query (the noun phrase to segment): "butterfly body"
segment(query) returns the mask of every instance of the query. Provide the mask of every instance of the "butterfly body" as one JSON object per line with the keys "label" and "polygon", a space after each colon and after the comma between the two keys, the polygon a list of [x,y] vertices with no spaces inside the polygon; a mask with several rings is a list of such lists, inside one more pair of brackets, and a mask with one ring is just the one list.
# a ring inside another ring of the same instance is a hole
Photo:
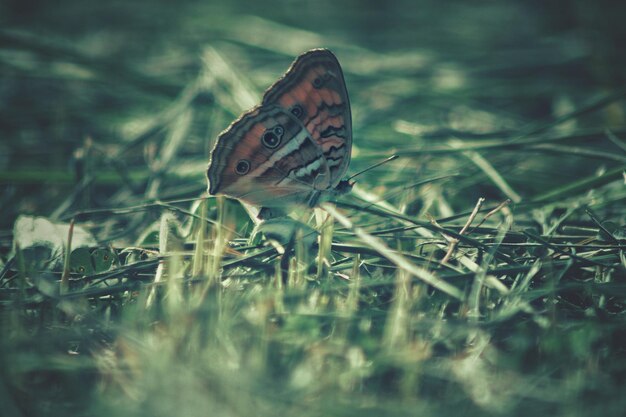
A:
{"label": "butterfly body", "polygon": [[340,65],[332,53],[324,49],[316,49],[303,54],[296,59],[285,75],[266,91],[261,104],[246,112],[221,133],[212,152],[207,174],[209,185],[209,195],[223,194],[259,207],[282,208],[294,205],[304,205],[313,206],[319,202],[320,196],[334,193],[346,171],[350,160],[351,146],[351,116],[349,100]]}

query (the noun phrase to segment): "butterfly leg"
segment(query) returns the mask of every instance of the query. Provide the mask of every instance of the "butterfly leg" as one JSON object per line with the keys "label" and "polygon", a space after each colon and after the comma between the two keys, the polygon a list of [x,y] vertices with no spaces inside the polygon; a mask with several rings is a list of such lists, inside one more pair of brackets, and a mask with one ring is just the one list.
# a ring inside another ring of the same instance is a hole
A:
{"label": "butterfly leg", "polygon": [[319,203],[320,195],[321,197],[321,192],[319,191],[315,191],[313,192],[312,192],[308,199],[307,203],[310,208],[314,207]]}
{"label": "butterfly leg", "polygon": [[262,222],[257,225],[253,231],[251,241],[257,241],[255,236],[262,234],[266,240],[271,242],[274,246],[278,245],[282,247],[280,260],[281,272],[283,280],[286,283],[288,276],[290,259],[297,254],[300,263],[309,265],[310,254],[315,254],[318,242],[319,233],[309,226],[289,217],[279,217],[270,219]]}
{"label": "butterfly leg", "polygon": [[340,195],[348,193],[352,188],[353,184],[346,180],[341,180],[335,189],[325,190],[323,196],[321,191],[317,190],[311,193],[308,198],[307,201],[308,206],[312,208],[315,207],[325,201],[331,200]]}

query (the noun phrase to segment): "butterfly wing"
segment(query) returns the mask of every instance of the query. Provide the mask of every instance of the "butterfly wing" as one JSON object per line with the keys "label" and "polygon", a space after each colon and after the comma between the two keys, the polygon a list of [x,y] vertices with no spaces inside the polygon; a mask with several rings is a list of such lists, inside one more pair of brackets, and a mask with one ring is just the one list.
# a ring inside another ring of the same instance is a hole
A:
{"label": "butterfly wing", "polygon": [[349,99],[341,67],[333,53],[325,49],[314,49],[299,56],[281,79],[280,79],[267,90],[262,101],[262,106],[278,106],[295,116],[310,133],[311,137],[320,148],[330,172],[330,188],[335,188],[347,171],[350,160],[352,141],[351,113]]}
{"label": "butterfly wing", "polygon": [[263,104],[245,113],[223,132],[219,136],[212,152],[207,174],[209,181],[209,193],[213,195],[222,194],[262,207],[280,207],[290,203],[304,203],[316,192],[328,189],[330,185],[331,175],[322,150],[298,118],[281,107]]}

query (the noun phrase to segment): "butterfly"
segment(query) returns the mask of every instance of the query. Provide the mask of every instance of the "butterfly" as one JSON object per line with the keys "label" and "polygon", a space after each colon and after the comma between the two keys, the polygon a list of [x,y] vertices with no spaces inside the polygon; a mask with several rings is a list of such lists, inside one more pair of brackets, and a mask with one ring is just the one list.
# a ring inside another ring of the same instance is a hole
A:
{"label": "butterfly", "polygon": [[352,142],[351,112],[348,94],[341,67],[335,55],[327,49],[313,49],[297,57],[285,74],[266,91],[260,104],[245,112],[220,134],[212,151],[207,173],[209,194],[228,196],[258,207],[282,209],[299,205],[314,206],[320,202],[320,197],[345,192],[351,185],[346,181],[342,181],[350,161]]}

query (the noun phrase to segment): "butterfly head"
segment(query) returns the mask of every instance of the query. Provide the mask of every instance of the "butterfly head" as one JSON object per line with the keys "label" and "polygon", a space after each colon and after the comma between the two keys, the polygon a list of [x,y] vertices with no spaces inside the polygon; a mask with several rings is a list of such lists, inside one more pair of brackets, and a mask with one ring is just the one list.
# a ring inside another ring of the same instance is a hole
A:
{"label": "butterfly head", "polygon": [[341,180],[335,188],[334,190],[336,194],[337,195],[341,195],[349,193],[352,189],[355,183],[354,181],[346,180]]}

